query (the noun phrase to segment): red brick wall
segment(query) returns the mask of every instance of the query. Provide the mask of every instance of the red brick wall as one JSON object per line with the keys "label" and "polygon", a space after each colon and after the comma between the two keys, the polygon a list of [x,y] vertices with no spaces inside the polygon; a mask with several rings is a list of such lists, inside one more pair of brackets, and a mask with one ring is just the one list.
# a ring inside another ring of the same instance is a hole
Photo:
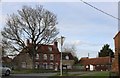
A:
{"label": "red brick wall", "polygon": [[118,66],[118,55],[120,52],[120,32],[117,32],[119,33],[115,36],[114,40],[115,48],[115,58],[112,64],[112,71],[114,72],[118,72],[119,67]]}
{"label": "red brick wall", "polygon": [[[50,65],[50,63],[53,63],[53,67],[54,69],[57,62],[58,64],[58,68],[60,65],[60,53],[56,45],[42,45],[40,48],[39,46],[38,53],[40,57],[39,59],[36,59],[36,62],[40,64],[38,65],[44,65],[42,64],[47,63],[47,65]],[[50,54],[53,54],[54,58],[53,60],[50,60]],[[44,54],[48,55],[47,56],[47,60],[44,60]],[[47,48],[51,47],[53,49],[51,51]]]}

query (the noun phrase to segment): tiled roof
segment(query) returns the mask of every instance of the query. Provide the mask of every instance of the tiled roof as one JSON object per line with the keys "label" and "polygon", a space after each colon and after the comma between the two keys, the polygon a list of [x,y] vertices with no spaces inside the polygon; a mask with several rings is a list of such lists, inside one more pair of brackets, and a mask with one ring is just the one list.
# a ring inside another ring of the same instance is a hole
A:
{"label": "tiled roof", "polygon": [[[54,44],[52,45],[40,44],[38,46],[38,52],[41,53],[49,53],[47,52],[52,53],[59,53],[58,47]],[[27,46],[30,48],[32,48],[32,44],[30,42]],[[52,50],[51,52],[49,48],[53,49]]]}
{"label": "tiled roof", "polygon": [[[41,44],[43,45],[39,45],[38,50],[38,52],[46,53],[50,52],[51,53],[59,53],[59,52],[58,48],[54,45],[45,45]],[[51,52],[50,49],[49,48],[51,48]]]}
{"label": "tiled roof", "polygon": [[100,65],[109,64],[110,62],[110,57],[100,57],[96,58],[81,58],[79,62],[80,64],[85,65],[91,65],[89,64],[94,65]]}

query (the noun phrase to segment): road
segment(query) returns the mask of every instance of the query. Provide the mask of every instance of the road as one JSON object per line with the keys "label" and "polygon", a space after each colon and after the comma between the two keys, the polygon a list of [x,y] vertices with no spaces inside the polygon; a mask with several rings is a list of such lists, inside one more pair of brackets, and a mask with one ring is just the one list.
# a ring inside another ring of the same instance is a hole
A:
{"label": "road", "polygon": [[[40,74],[37,73],[35,74],[12,74],[9,76],[4,76],[1,78],[48,78],[49,76],[53,76],[57,74],[58,73],[38,73]],[[69,72],[69,74],[82,74],[86,72],[84,72]],[[64,77],[67,78],[73,78],[71,77]]]}
{"label": "road", "polygon": [[[36,73],[32,74],[33,73],[29,74],[12,74],[9,76],[4,76],[1,78],[48,78],[49,76],[53,76],[57,74],[58,73],[38,73],[34,74]],[[83,74],[90,73],[88,72],[67,72],[70,74],[81,74],[79,75]],[[70,77],[64,77],[67,78],[73,78],[69,76]],[[77,76],[77,78],[78,78],[78,77]]]}
{"label": "road", "polygon": [[[38,73],[34,74],[36,73],[32,74],[33,73],[29,74],[12,74],[9,76],[4,76],[1,78],[49,78],[51,76],[54,76],[58,73]],[[90,74],[88,75],[96,73],[94,72],[67,72],[70,74],[78,74],[78,76],[74,77],[76,76],[72,77],[74,76],[71,77],[71,76],[66,77],[68,76],[62,76],[62,78],[76,78],[80,78],[80,76],[82,76],[83,74],[83,76],[87,74]],[[60,76],[57,76],[57,78],[61,78]],[[53,77],[51,77],[51,78],[52,78]]]}
{"label": "road", "polygon": [[38,74],[12,74],[9,76],[2,76],[2,78],[48,78],[50,76],[56,75],[56,73],[38,73],[40,74],[36,73]]}

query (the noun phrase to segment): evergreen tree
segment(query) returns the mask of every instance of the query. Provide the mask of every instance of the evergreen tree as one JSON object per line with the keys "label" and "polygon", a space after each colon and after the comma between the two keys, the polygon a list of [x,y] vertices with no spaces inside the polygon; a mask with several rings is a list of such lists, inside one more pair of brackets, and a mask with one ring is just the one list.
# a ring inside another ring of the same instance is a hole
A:
{"label": "evergreen tree", "polygon": [[99,57],[106,57],[107,56],[114,57],[114,53],[110,47],[109,49],[110,45],[106,44],[102,47],[102,48],[99,53]]}

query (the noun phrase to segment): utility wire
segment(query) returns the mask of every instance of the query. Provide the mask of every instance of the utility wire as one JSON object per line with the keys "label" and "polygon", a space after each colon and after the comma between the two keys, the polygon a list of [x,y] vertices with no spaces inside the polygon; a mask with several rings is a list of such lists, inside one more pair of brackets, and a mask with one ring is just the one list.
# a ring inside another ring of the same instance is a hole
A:
{"label": "utility wire", "polygon": [[79,0],[86,4],[95,9],[109,16],[118,20],[120,20],[120,18],[118,18],[102,10],[97,8],[97,7],[94,6],[82,0]]}

